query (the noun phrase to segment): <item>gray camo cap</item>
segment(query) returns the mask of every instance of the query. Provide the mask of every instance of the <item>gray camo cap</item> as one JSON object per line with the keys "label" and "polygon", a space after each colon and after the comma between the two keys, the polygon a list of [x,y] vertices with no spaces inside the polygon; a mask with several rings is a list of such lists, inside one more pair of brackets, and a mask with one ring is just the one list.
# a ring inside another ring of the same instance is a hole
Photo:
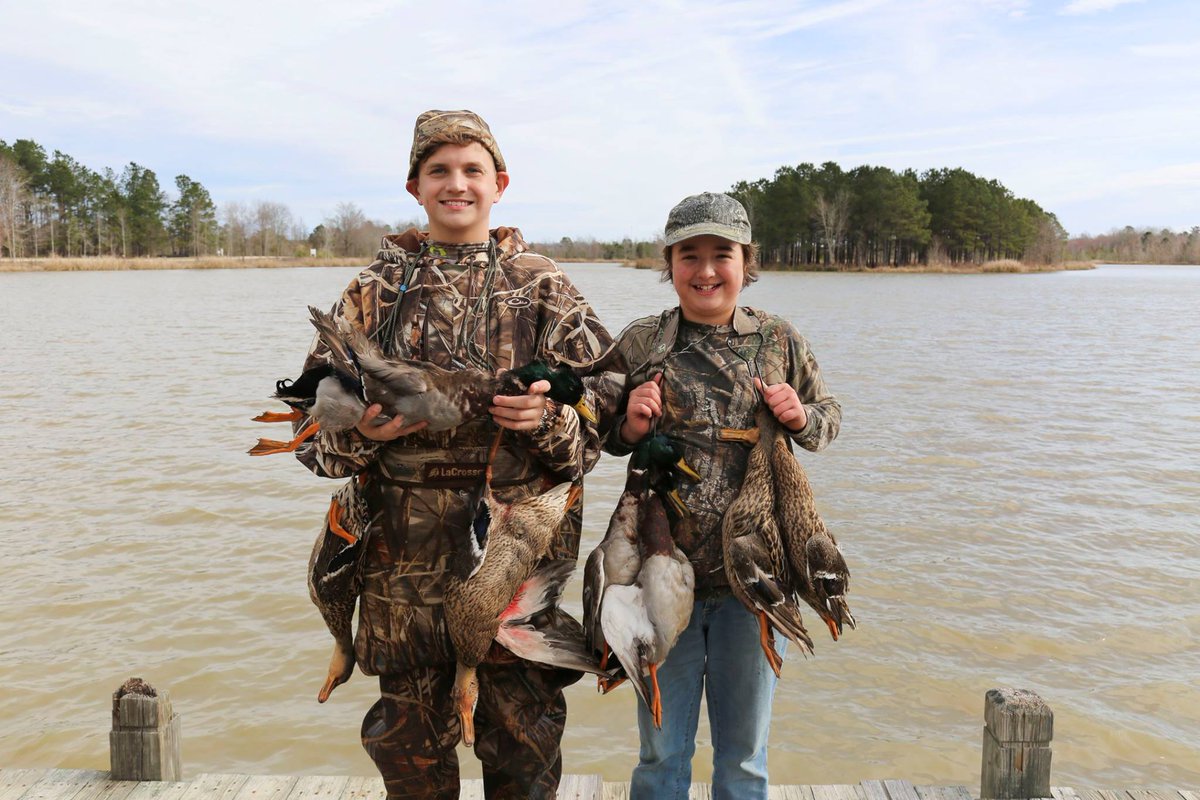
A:
{"label": "gray camo cap", "polygon": [[665,229],[665,245],[670,246],[691,237],[708,234],[718,236],[746,246],[752,242],[751,228],[746,211],[740,202],[726,194],[706,192],[685,198],[670,211]]}
{"label": "gray camo cap", "polygon": [[464,136],[479,142],[492,156],[498,172],[506,171],[506,166],[495,139],[486,122],[477,114],[468,110],[429,110],[418,116],[415,125],[412,147],[410,152],[408,180],[415,178],[419,161],[434,147],[449,141],[451,136]]}

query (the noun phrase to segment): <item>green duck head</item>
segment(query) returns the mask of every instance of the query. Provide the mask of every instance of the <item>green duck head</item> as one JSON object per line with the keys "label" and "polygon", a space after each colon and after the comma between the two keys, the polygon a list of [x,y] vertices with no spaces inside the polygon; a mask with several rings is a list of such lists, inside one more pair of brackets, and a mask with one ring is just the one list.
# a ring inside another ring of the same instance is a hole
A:
{"label": "green duck head", "polygon": [[645,438],[635,449],[631,459],[631,467],[648,471],[650,487],[662,498],[667,507],[680,517],[690,516],[690,512],[677,493],[681,476],[698,483],[702,477],[686,463],[678,446],[664,433]]}
{"label": "green duck head", "polygon": [[586,402],[583,382],[579,375],[568,366],[552,368],[543,361],[536,360],[511,371],[512,376],[520,381],[526,389],[532,384],[540,380],[545,380],[551,384],[547,396],[557,402],[573,407],[582,418],[594,424],[598,424],[598,419]]}

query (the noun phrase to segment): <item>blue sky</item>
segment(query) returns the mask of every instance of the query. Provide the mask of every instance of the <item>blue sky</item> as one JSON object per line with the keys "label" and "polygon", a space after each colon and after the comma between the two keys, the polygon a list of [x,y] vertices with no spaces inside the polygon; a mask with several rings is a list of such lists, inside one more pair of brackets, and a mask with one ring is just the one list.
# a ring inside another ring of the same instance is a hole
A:
{"label": "blue sky", "polygon": [[1187,229],[1200,223],[1200,3],[1190,0],[734,0],[727,2],[581,1],[458,2],[186,0],[167,4],[149,0],[0,0],[0,139],[31,138],[97,169],[135,161],[155,171],[166,188],[180,172],[205,184],[217,202],[269,200],[287,205],[310,229],[346,200],[386,223],[416,217],[419,209],[402,187],[414,118],[426,108],[472,108],[489,120],[509,164],[513,184],[493,214],[493,223],[520,226],[530,239],[651,237],[660,230],[669,207],[686,195],[771,175],[779,165],[829,161],[918,169],[960,166],[1001,183],[1056,213],[1071,234],[1100,233],[1128,224]]}

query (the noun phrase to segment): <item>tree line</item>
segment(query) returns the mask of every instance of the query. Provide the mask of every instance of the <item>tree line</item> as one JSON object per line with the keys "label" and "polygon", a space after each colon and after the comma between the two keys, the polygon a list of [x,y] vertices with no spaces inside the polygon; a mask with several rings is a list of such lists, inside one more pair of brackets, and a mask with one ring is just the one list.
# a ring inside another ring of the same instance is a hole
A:
{"label": "tree line", "polygon": [[270,201],[215,203],[205,186],[182,173],[174,178],[174,193],[163,190],[155,171],[132,161],[119,172],[109,168],[94,170],[56,149],[50,154],[34,140],[19,139],[10,144],[0,139],[0,257],[155,256],[308,256],[314,249],[320,255],[370,258],[375,253],[382,235],[417,223],[403,221],[392,227],[370,218],[353,203],[340,203],[329,217],[310,231],[284,204]]}
{"label": "tree line", "polygon": [[919,174],[910,169],[898,173],[886,167],[862,166],[846,171],[832,161],[817,167],[810,163],[778,168],[773,178],[738,182],[730,190],[747,208],[764,263],[789,268],[820,266],[897,266],[934,263],[980,263],[1004,258],[1052,264],[1063,259],[1066,233],[1055,216],[1030,199],[1018,198],[997,180],[986,179],[959,168],[932,169]]}
{"label": "tree line", "polygon": [[1130,225],[1121,229],[1094,236],[1084,235],[1071,239],[1067,245],[1069,256],[1075,260],[1101,261],[1123,263],[1183,264],[1200,264],[1200,226],[1195,226],[1186,232],[1176,232],[1166,229],[1135,228]]}

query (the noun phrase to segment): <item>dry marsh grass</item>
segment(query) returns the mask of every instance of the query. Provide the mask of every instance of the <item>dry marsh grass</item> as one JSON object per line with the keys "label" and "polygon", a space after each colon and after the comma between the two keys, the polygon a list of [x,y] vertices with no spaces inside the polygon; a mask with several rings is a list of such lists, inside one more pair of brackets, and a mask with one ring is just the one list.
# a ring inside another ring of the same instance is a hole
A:
{"label": "dry marsh grass", "polygon": [[208,256],[189,258],[126,258],[104,257],[0,259],[0,272],[98,271],[157,270],[188,269],[229,269],[349,266],[364,266],[371,260],[364,258],[261,257],[229,257]]}

